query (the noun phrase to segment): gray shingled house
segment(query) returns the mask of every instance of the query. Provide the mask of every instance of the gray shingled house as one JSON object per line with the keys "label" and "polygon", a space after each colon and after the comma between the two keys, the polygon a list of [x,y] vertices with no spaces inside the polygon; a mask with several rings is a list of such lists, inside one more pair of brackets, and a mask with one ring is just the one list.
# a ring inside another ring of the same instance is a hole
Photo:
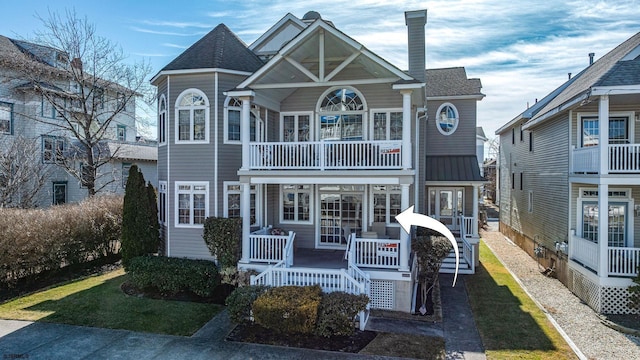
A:
{"label": "gray shingled house", "polygon": [[[499,180],[500,229],[539,261],[542,271],[555,275],[573,292],[597,311],[603,313],[628,313],[633,311],[627,307],[627,290],[640,265],[640,221],[635,220],[640,214],[640,205],[634,203],[640,192],[640,132],[636,127],[640,111],[640,32],[621,44],[595,62],[591,53],[589,66],[528,109],[497,130],[496,134],[500,135]],[[604,216],[599,209],[607,209]]]}
{"label": "gray shingled house", "polygon": [[402,230],[394,217],[414,204],[417,211],[437,217],[458,234],[464,272],[473,272],[477,240],[478,190],[482,183],[476,156],[476,103],[483,98],[480,80],[467,78],[464,68],[425,70],[425,36],[426,10],[405,12],[409,44],[409,71],[402,71],[362,45],[312,11],[300,19],[288,13],[248,47],[222,23],[167,65],[151,81],[158,89],[160,215],[168,257],[212,258],[202,239],[202,224],[207,216],[243,217],[242,254],[238,267],[261,272],[253,281],[272,285],[320,283],[324,289],[368,293],[373,307],[411,312],[416,264],[410,248],[411,236]]}

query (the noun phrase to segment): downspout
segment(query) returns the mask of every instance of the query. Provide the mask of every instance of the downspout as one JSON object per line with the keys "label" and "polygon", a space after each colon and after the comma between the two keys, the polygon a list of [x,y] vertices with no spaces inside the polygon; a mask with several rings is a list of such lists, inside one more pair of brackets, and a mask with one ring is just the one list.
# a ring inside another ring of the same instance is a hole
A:
{"label": "downspout", "polygon": [[[167,194],[172,194],[172,196],[167,196],[167,203],[166,210],[168,219],[175,221],[175,212],[173,212],[173,216],[171,216],[171,201],[172,197],[175,196],[175,190],[171,191],[170,173],[171,175],[170,168],[171,170],[170,163],[171,155],[170,157],[171,138],[170,134],[171,130],[171,126],[169,126],[171,116],[170,105],[171,107],[170,88],[170,75],[167,75],[167,113],[166,115],[168,119],[165,119],[166,134],[165,135],[167,143]],[[167,257],[171,257],[171,230],[173,223],[172,221],[168,221],[166,234],[167,238]],[[175,122],[175,115],[174,120]],[[175,111],[175,105],[174,108]]]}
{"label": "downspout", "polygon": [[214,202],[214,216],[219,217],[218,186],[218,180],[219,172],[218,174],[219,156],[219,144],[218,140],[219,114],[218,100],[219,92],[219,81],[218,72],[214,72],[214,109],[215,107],[214,116],[214,159]]}

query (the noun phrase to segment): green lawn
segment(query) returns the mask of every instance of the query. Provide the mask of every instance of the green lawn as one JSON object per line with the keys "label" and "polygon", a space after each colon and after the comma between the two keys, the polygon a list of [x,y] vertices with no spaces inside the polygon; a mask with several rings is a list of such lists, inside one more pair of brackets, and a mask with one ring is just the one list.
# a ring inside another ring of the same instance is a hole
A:
{"label": "green lawn", "polygon": [[194,333],[223,308],[219,305],[176,301],[156,300],[125,295],[120,289],[120,285],[127,279],[123,269],[111,272],[58,286],[39,292],[12,300],[0,305],[0,318],[22,320],[42,321],[78,325],[148,332],[174,335],[189,336]]}
{"label": "green lawn", "polygon": [[469,278],[465,283],[476,323],[486,350],[487,359],[576,359],[575,355],[571,349],[544,314],[528,296],[485,244],[482,240],[480,246],[480,266],[476,269],[476,274]]}

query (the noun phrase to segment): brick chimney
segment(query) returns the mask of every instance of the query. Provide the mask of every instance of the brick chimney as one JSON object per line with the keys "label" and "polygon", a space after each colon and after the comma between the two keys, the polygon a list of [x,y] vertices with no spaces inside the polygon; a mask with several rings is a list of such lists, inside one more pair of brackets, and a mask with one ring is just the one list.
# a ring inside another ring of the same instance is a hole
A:
{"label": "brick chimney", "polygon": [[422,82],[425,82],[426,59],[426,48],[425,27],[427,20],[427,9],[421,10],[409,11],[405,12],[405,22],[407,26],[408,36],[408,73],[414,78]]}

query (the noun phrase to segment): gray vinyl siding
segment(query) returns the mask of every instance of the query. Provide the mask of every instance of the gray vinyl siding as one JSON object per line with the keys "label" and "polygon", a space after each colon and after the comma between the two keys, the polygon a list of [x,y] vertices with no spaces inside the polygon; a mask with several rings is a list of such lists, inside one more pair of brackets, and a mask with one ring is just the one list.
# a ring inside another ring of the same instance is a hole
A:
{"label": "gray vinyl siding", "polygon": [[[477,104],[476,100],[453,100],[449,101],[428,101],[428,119],[426,122],[426,142],[422,145],[426,147],[426,155],[476,155],[476,122]],[[455,132],[450,135],[444,135],[438,131],[436,121],[436,113],[439,107],[446,102],[453,104],[457,108],[459,119],[459,123]]]}

